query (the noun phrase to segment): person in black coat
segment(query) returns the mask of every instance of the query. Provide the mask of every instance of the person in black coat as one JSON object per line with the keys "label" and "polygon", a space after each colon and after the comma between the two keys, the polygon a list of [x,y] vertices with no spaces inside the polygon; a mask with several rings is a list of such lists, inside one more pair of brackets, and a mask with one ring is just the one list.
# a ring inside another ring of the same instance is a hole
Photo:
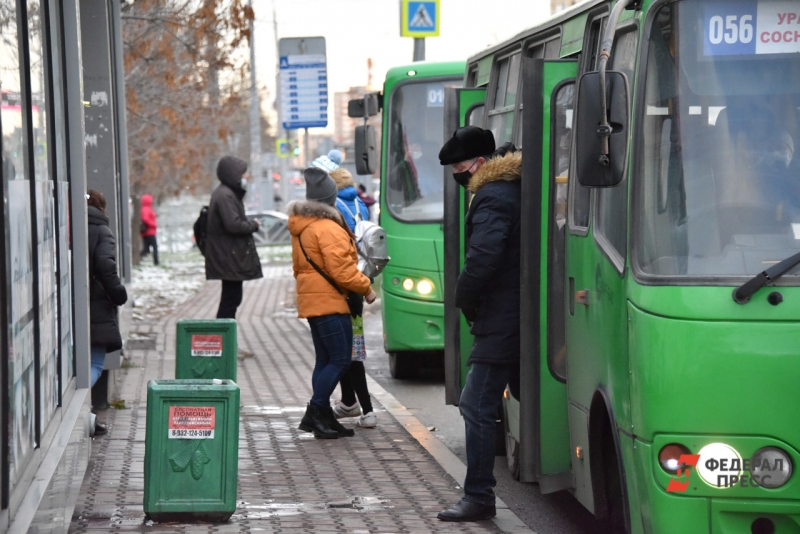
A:
{"label": "person in black coat", "polygon": [[462,500],[453,507],[438,514],[438,518],[445,521],[476,521],[496,516],[494,487],[496,482],[492,472],[494,468],[496,420],[501,407],[503,392],[508,384],[513,392],[518,397],[520,350],[520,289],[521,153],[514,152],[513,145],[505,145],[495,153],[495,141],[491,132],[474,126],[458,129],[438,154],[442,165],[452,165],[455,180],[474,194],[465,221],[465,236],[468,244],[465,264],[456,284],[455,303],[470,324],[474,340],[468,363],[470,367],[458,405],[465,419],[467,469]]}
{"label": "person in black coat", "polygon": [[243,160],[230,156],[225,156],[218,162],[217,175],[221,183],[212,194],[208,212],[207,239],[205,253],[205,270],[207,280],[222,280],[222,289],[217,318],[235,318],[236,311],[242,300],[242,281],[257,279],[263,276],[259,259],[252,234],[258,231],[261,224],[259,220],[250,220],[246,218],[242,200],[246,193],[247,175],[247,164]]}
{"label": "person in black coat", "polygon": [[[91,386],[95,385],[103,370],[106,354],[121,349],[123,345],[118,322],[117,308],[127,302],[127,292],[118,275],[116,260],[116,242],[109,226],[109,219],[105,212],[106,202],[102,193],[94,190],[88,190],[87,195],[89,262],[91,369]],[[105,434],[105,427],[96,423],[94,435]]]}

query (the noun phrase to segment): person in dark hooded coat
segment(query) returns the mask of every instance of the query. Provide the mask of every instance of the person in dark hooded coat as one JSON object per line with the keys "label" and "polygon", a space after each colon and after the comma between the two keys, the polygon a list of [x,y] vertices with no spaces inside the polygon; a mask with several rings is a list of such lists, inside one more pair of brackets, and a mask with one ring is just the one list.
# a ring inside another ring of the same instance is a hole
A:
{"label": "person in dark hooded coat", "polygon": [[[118,275],[116,260],[116,242],[109,226],[109,219],[105,212],[106,202],[102,193],[94,190],[88,190],[87,198],[90,292],[91,387],[95,385],[103,370],[106,354],[121,349],[123,345],[118,322],[117,308],[127,302],[127,292]],[[104,435],[107,428],[96,422],[94,435]]]}
{"label": "person in dark hooded coat", "polygon": [[454,180],[474,193],[465,221],[467,252],[464,267],[458,278],[455,294],[455,303],[470,323],[474,341],[468,363],[470,367],[459,404],[465,422],[467,469],[462,500],[450,509],[439,513],[438,518],[445,521],[475,521],[494,517],[496,513],[494,488],[497,483],[493,475],[495,452],[496,419],[501,407],[503,392],[507,385],[518,399],[520,352],[520,286],[521,172],[522,154],[513,150],[513,145],[505,145],[496,152],[492,132],[473,126],[458,129],[439,154],[441,165],[452,165]]}
{"label": "person in dark hooded coat", "polygon": [[205,251],[205,270],[207,280],[222,280],[222,289],[217,318],[235,318],[236,311],[242,300],[242,289],[243,281],[257,279],[263,276],[260,262],[252,234],[258,231],[261,222],[246,218],[242,199],[246,195],[247,173],[247,164],[242,159],[226,155],[218,162],[217,175],[221,183],[212,194],[208,212],[207,239]]}

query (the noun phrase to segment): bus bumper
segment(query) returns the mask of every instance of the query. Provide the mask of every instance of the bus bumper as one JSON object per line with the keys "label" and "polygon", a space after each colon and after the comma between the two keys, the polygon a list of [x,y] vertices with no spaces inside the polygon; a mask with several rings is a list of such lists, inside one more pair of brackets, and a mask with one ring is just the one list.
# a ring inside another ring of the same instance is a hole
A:
{"label": "bus bumper", "polygon": [[[800,502],[789,495],[769,495],[776,491],[759,488],[766,493],[762,498],[745,497],[741,498],[721,496],[697,496],[681,493],[667,493],[662,478],[666,475],[654,462],[657,452],[652,444],[636,440],[636,471],[640,477],[633,485],[629,479],[629,492],[635,487],[643,489],[639,495],[640,506],[631,513],[631,533],[666,534],[676,533],[689,534],[750,534],[756,532],[773,532],[777,534],[800,534]],[[697,473],[691,473],[692,486],[701,485],[705,482],[696,481]]]}
{"label": "bus bumper", "polygon": [[431,351],[444,350],[444,303],[415,300],[399,297],[383,290],[382,295],[382,311],[384,331],[384,344],[386,352],[407,351]]}

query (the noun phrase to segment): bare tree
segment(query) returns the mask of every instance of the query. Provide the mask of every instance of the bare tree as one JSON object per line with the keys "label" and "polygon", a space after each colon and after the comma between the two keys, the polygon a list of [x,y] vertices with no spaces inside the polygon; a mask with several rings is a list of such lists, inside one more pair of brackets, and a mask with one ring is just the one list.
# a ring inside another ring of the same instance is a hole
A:
{"label": "bare tree", "polygon": [[231,152],[230,140],[239,136],[247,141],[247,122],[239,118],[247,113],[247,91],[249,87],[247,46],[249,37],[248,21],[253,18],[253,11],[240,0],[139,0],[123,9],[123,36],[125,48],[126,96],[131,180],[135,196],[149,192],[158,202],[183,190],[208,193],[213,184],[213,165],[221,154]]}

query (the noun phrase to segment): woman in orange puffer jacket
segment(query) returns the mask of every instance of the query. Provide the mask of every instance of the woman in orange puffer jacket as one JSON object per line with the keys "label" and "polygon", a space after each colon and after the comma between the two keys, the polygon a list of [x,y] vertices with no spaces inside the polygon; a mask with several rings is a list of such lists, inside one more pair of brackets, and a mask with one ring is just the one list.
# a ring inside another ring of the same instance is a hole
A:
{"label": "woman in orange puffer jacket", "polygon": [[[358,257],[353,236],[338,210],[334,206],[337,197],[338,189],[333,179],[323,170],[312,167],[304,170],[306,185],[306,201],[294,201],[288,207],[290,232],[292,236],[292,252],[294,276],[297,282],[297,300],[298,316],[309,320],[316,354],[316,362],[312,377],[313,394],[299,428],[304,431],[311,432],[318,438],[331,439],[354,434],[353,430],[345,428],[335,419],[330,403],[330,397],[343,373],[349,368],[352,351],[352,326],[349,308],[346,297],[350,291],[364,296],[369,304],[377,298],[368,278],[359,271],[357,265]],[[318,267],[330,280],[317,271]]]}

